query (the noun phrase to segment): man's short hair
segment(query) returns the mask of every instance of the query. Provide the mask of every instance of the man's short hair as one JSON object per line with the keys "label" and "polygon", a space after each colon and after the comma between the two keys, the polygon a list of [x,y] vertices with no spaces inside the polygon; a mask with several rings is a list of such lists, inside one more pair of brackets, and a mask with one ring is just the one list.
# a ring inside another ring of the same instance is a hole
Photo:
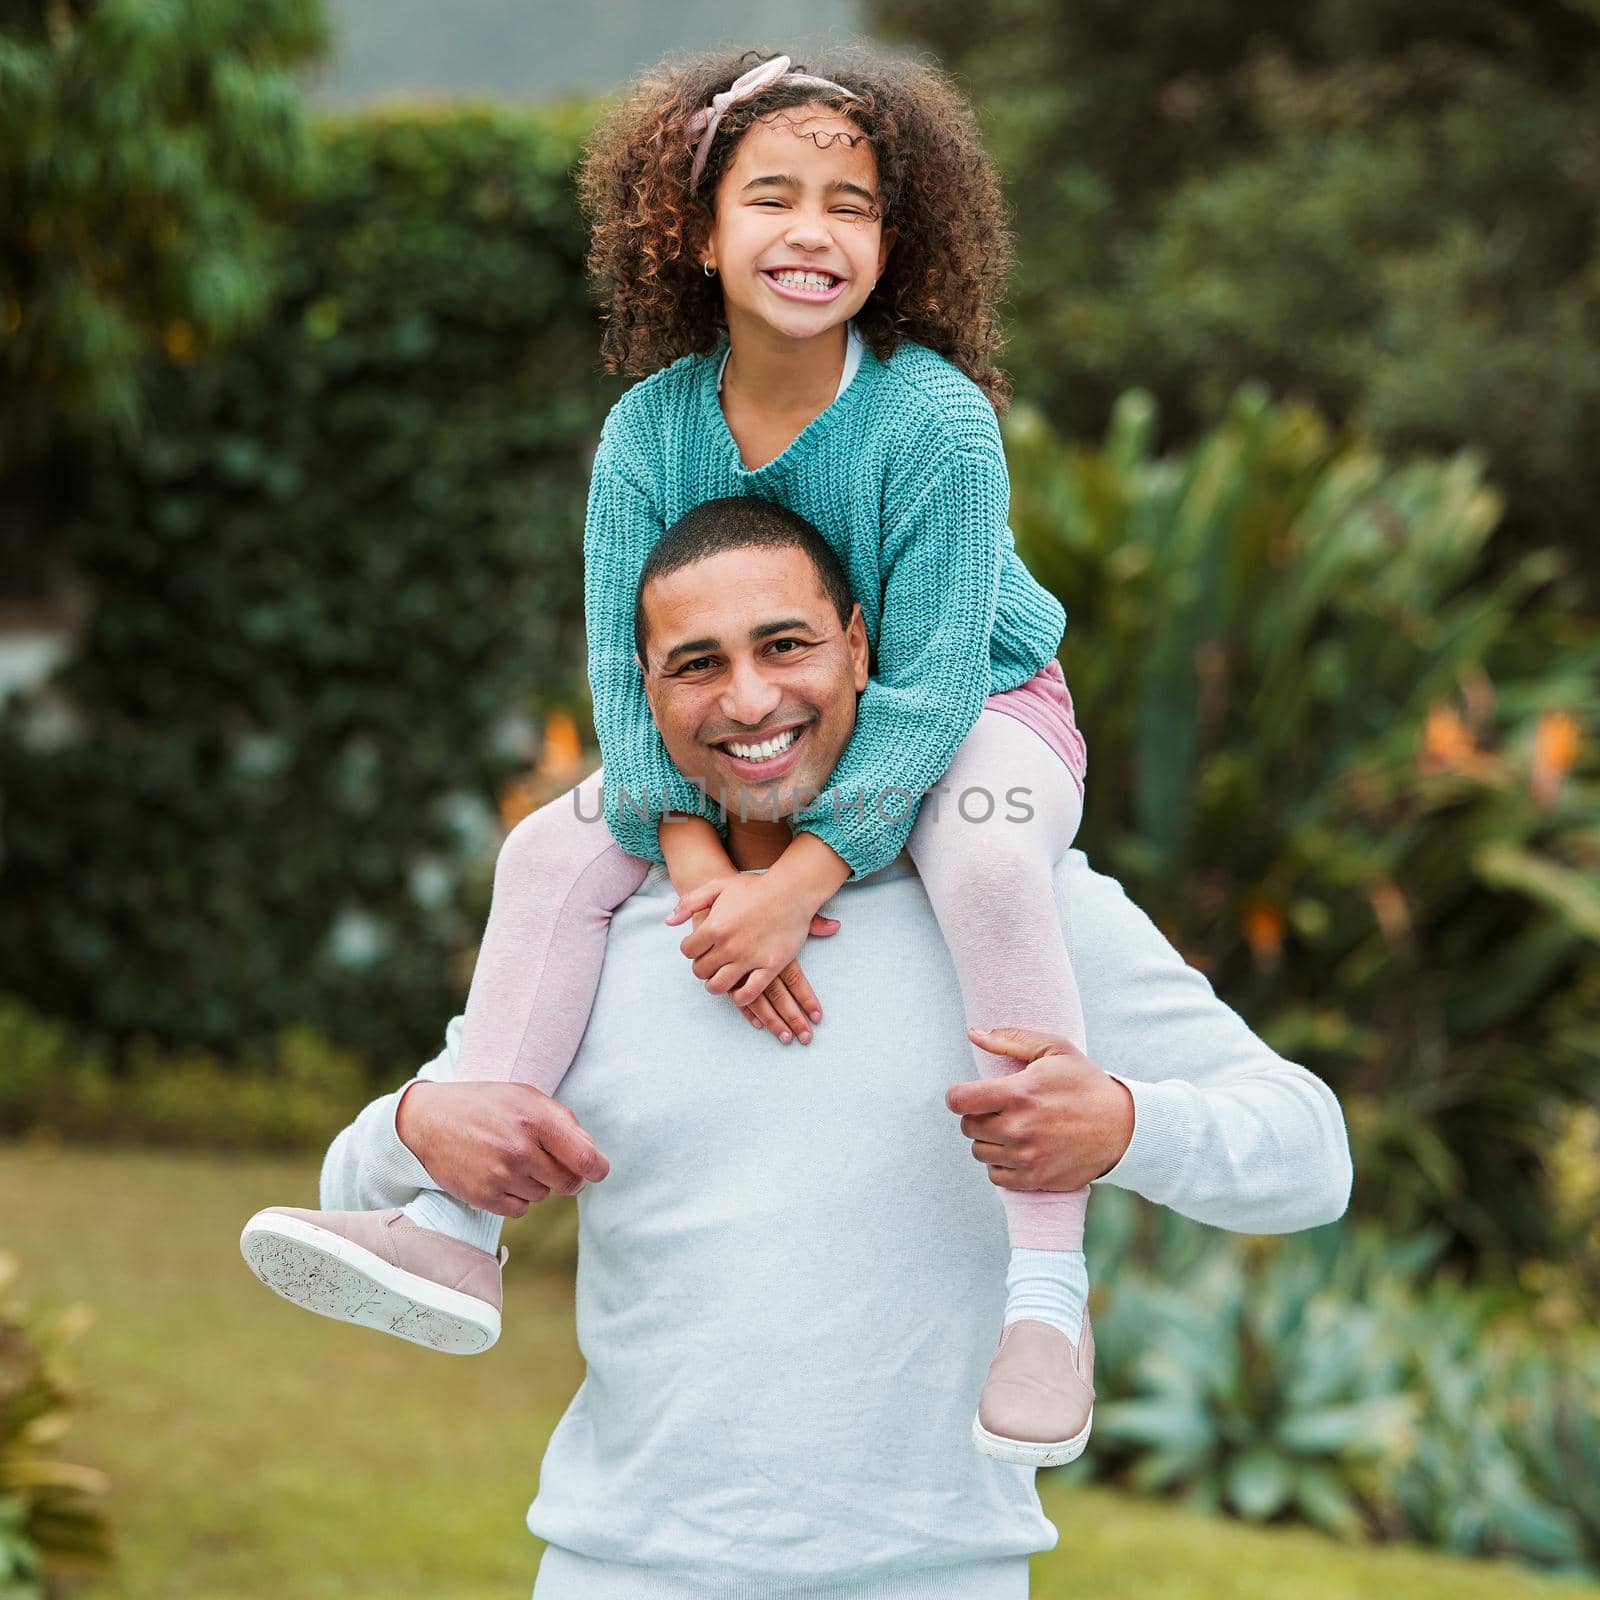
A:
{"label": "man's short hair", "polygon": [[782,506],[755,496],[735,496],[711,500],[698,505],[667,529],[646,558],[636,592],[634,624],[636,651],[641,662],[646,661],[647,631],[642,597],[650,582],[717,554],[748,548],[799,548],[810,558],[822,589],[832,603],[842,626],[849,622],[855,601],[838,555],[811,522]]}

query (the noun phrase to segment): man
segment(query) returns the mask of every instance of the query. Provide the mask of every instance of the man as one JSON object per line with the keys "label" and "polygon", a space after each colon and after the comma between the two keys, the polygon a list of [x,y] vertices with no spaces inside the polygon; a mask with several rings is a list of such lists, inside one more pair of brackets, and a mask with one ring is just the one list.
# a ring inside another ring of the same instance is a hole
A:
{"label": "man", "polygon": [[[677,899],[659,867],[616,915],[588,1030],[556,1103],[520,1085],[450,1082],[460,1022],[420,1077],[369,1106],[330,1148],[321,1177],[324,1209],[397,1207],[430,1184],[512,1216],[553,1190],[581,1190],[577,1327],[589,1374],[551,1439],[527,1525],[548,1542],[534,1600],[672,1600],[693,1595],[790,1600],[1018,1600],[1028,1592],[1028,1555],[1055,1545],[1028,1470],[977,1453],[968,1430],[1005,1296],[1006,1230],[991,1185],[1067,1189],[1091,1180],[1120,1185],[1207,1223],[1248,1232],[1286,1232],[1342,1214],[1352,1180],[1343,1120],[1328,1088],[1260,1044],[1121,892],[1072,851],[1056,879],[1095,1059],[1035,1034],[1000,1041],[1029,1066],[1007,1078],[963,1083],[971,1064],[955,977],[919,882],[907,860],[842,889],[829,906],[842,931],[807,945],[804,962],[827,1015],[804,1051],[778,1049],[725,1000],[696,992],[668,916]],[[767,502],[738,501],[666,533],[639,592],[641,662],[662,741],[684,775],[730,797],[729,852],[742,871],[770,865],[789,837],[784,810],[824,784],[849,739],[868,662],[865,629],[826,544],[807,524]],[[759,733],[780,724],[805,730],[780,795],[740,776],[721,748],[730,726]]]}

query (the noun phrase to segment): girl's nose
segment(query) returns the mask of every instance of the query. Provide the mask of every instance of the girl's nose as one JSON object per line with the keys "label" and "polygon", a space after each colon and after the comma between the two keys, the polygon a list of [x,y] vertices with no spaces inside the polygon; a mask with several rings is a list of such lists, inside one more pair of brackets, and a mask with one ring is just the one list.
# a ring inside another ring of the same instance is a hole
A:
{"label": "girl's nose", "polygon": [[825,248],[831,241],[824,220],[819,216],[809,216],[803,213],[796,213],[791,218],[786,234],[786,242],[796,249]]}

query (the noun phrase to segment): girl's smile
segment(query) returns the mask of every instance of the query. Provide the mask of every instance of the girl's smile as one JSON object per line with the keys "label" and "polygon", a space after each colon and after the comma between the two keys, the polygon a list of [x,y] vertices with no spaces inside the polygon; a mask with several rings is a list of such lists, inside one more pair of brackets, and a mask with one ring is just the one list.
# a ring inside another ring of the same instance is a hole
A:
{"label": "girl's smile", "polygon": [[761,274],[777,293],[784,297],[815,303],[826,303],[844,292],[849,280],[843,277],[802,268],[761,269]]}

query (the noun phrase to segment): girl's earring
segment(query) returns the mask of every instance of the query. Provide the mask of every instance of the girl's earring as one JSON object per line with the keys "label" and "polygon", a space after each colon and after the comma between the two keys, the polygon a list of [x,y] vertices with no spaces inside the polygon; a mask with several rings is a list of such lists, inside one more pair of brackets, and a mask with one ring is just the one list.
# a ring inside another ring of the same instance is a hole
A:
{"label": "girl's earring", "polygon": [[707,261],[703,265],[704,274],[708,279],[716,276],[717,270],[711,262]]}

